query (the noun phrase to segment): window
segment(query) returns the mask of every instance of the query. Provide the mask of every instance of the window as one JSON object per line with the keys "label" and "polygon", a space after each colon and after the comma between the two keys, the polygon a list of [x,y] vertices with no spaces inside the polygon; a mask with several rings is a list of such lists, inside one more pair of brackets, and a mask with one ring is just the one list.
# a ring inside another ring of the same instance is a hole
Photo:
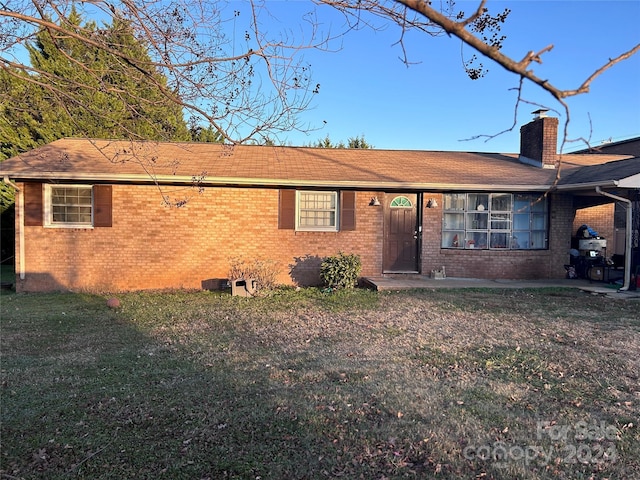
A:
{"label": "window", "polygon": [[390,204],[390,208],[411,208],[413,207],[412,203],[410,199],[404,196],[397,196],[392,200]]}
{"label": "window", "polygon": [[279,193],[278,218],[278,229],[334,232],[339,231],[354,231],[356,227],[356,192],[348,190],[338,192],[318,191],[298,191],[294,189],[281,189]]}
{"label": "window", "polygon": [[45,225],[52,227],[66,227],[85,228],[93,226],[93,186],[57,185],[45,185]]}
{"label": "window", "polygon": [[444,194],[442,248],[483,249],[543,249],[547,247],[547,200],[536,194],[484,193],[470,193],[466,194]]}
{"label": "window", "polygon": [[338,231],[338,197],[337,192],[305,191],[298,191],[296,197],[296,230],[324,231]]}

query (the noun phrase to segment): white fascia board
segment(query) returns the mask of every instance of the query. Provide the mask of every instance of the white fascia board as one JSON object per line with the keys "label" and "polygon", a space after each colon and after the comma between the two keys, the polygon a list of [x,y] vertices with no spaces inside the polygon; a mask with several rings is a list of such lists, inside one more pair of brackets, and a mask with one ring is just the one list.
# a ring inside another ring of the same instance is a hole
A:
{"label": "white fascia board", "polygon": [[354,189],[387,190],[409,189],[414,190],[449,191],[480,191],[503,192],[522,191],[520,192],[535,191],[543,192],[550,189],[552,185],[525,185],[509,184],[505,185],[491,184],[464,184],[380,181],[341,181],[323,180],[319,181],[283,179],[232,177],[217,177],[169,176],[165,175],[157,176],[133,174],[129,175],[93,174],[48,172],[8,175],[15,179],[21,180],[25,179],[45,181],[71,181],[109,183],[156,184],[166,185],[171,184],[196,184],[200,186],[226,186],[283,187],[348,188]]}

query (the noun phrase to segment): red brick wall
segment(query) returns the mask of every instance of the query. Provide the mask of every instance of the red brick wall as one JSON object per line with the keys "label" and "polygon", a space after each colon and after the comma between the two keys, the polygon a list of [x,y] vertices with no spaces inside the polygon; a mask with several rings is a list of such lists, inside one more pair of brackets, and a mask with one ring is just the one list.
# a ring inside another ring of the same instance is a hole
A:
{"label": "red brick wall", "polygon": [[374,193],[358,192],[356,196],[357,209],[356,230],[341,232],[300,232],[278,229],[278,189],[207,188],[201,195],[195,192],[189,202],[182,208],[163,207],[157,187],[113,185],[113,224],[112,228],[72,229],[25,227],[26,280],[17,282],[20,291],[69,290],[110,291],[173,288],[201,288],[203,280],[217,278],[227,279],[230,257],[276,260],[279,270],[279,282],[286,283],[315,284],[319,282],[318,258],[342,252],[360,254],[363,265],[363,275],[377,274],[381,271],[382,209],[367,206]]}
{"label": "red brick wall", "polygon": [[[372,196],[383,197],[382,192],[356,192],[356,230],[336,232],[300,232],[278,229],[278,189],[207,188],[200,194],[194,192],[189,202],[182,208],[163,207],[157,187],[113,185],[113,227],[89,229],[70,229],[25,227],[26,280],[17,282],[18,291],[75,290],[110,291],[174,288],[200,289],[208,279],[227,279],[230,257],[238,257],[248,260],[262,259],[276,261],[279,271],[278,282],[305,285],[319,283],[319,265],[321,258],[341,251],[360,255],[363,265],[362,276],[376,276],[382,273],[383,208],[368,206]],[[551,198],[549,250],[502,252],[440,249],[442,221],[442,195],[425,193],[425,199],[434,198],[440,206],[423,209],[422,272],[426,274],[444,265],[448,276],[476,278],[559,278],[564,277],[574,220],[570,198],[556,195]]]}
{"label": "red brick wall", "polygon": [[613,242],[614,234],[615,230],[614,225],[614,215],[615,203],[606,204],[577,210],[575,219],[573,223],[573,229],[572,234],[575,235],[578,229],[584,224],[590,226],[593,230],[597,231],[600,236]]}

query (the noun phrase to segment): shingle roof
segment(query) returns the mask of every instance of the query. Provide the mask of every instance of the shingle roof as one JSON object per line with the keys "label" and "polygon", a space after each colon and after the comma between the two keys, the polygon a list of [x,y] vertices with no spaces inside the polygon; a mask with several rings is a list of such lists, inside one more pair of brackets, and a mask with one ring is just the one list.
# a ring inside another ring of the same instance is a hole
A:
{"label": "shingle roof", "polygon": [[569,173],[561,178],[558,185],[573,185],[577,186],[587,184],[591,184],[613,180],[618,181],[636,175],[640,175],[640,158],[633,158],[631,159],[619,160],[597,165],[592,165],[577,169],[574,169]]}
{"label": "shingle roof", "polygon": [[[557,170],[543,169],[518,162],[517,154],[430,151],[408,151],[365,149],[328,149],[303,147],[251,146],[243,145],[235,146],[201,143],[169,143],[96,140],[67,138],[56,141],[0,163],[0,174],[19,180],[30,179],[123,182],[191,183],[196,179],[203,184],[246,185],[260,185],[333,186],[353,188],[480,189],[484,188],[522,190],[545,189],[556,180]],[[628,157],[617,155],[564,155],[560,174],[568,179],[579,166],[597,164]]]}

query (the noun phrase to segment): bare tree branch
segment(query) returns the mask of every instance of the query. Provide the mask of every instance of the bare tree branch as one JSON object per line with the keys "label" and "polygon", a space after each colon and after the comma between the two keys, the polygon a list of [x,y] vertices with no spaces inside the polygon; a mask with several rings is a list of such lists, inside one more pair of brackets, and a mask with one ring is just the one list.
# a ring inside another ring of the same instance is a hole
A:
{"label": "bare tree branch", "polygon": [[[264,10],[264,5],[252,2],[246,4],[243,23],[246,33],[243,40],[229,37],[227,25],[238,21],[239,11],[230,12],[221,10],[221,3],[209,0],[177,0],[169,4],[161,0],[111,2],[106,0],[79,2],[49,0],[36,2],[22,1],[0,9],[0,69],[16,68],[16,48],[28,45],[38,30],[48,31],[55,44],[57,38],[70,38],[102,51],[139,71],[169,100],[180,105],[192,115],[213,126],[228,142],[241,143],[253,138],[304,128],[298,125],[298,115],[306,110],[313,95],[319,91],[319,85],[313,83],[309,67],[298,55],[306,49],[321,49],[327,47],[330,37],[312,29],[310,37],[305,41],[298,42],[293,38],[277,38],[277,33],[260,31],[258,10]],[[111,18],[122,18],[134,29],[139,40],[147,46],[151,55],[151,61],[140,61],[93,32],[64,22],[72,4],[91,6]],[[38,75],[29,65],[22,63],[21,70]],[[158,71],[169,80],[166,85],[157,81]],[[237,43],[239,54],[234,52]],[[84,68],[79,61],[78,68]]]}
{"label": "bare tree branch", "polygon": [[423,15],[432,22],[440,26],[445,32],[458,38],[468,45],[472,47],[484,56],[494,61],[505,69],[525,78],[544,89],[558,100],[588,92],[591,83],[596,78],[614,65],[632,56],[640,50],[640,44],[606,63],[595,71],[576,89],[561,89],[548,80],[538,77],[530,67],[532,63],[542,63],[542,55],[550,51],[554,45],[549,46],[538,52],[528,52],[519,62],[512,59],[471,33],[466,28],[479,14],[484,7],[486,0],[482,1],[474,14],[463,21],[454,21],[431,7],[429,3],[421,0],[396,0],[397,2],[406,6],[410,9]]}
{"label": "bare tree branch", "polygon": [[[447,35],[458,39],[482,56],[521,78],[518,92],[522,92],[523,80],[539,87],[559,102],[568,114],[567,98],[588,92],[592,83],[607,70],[639,52],[640,45],[633,46],[598,68],[576,87],[566,88],[536,74],[534,67],[553,49],[553,45],[525,54],[518,60],[501,52],[502,38],[495,33],[508,14],[488,15],[486,0],[479,0],[469,16],[457,11],[454,0],[442,0],[437,3],[420,0],[311,0],[310,7],[330,7],[344,15],[345,24],[337,34],[321,32],[319,21],[313,16],[306,18],[299,26],[307,38],[298,39],[289,32],[268,31],[263,25],[264,15],[270,15],[269,6],[262,0],[229,5],[213,0],[174,0],[169,3],[163,0],[16,0],[0,3],[0,70],[21,69],[30,81],[42,83],[37,77],[43,74],[27,64],[17,52],[32,43],[38,30],[46,30],[54,41],[70,38],[102,51],[139,72],[167,99],[179,105],[195,119],[213,126],[229,143],[240,143],[307,128],[299,124],[299,118],[321,86],[313,82],[310,67],[300,55],[307,49],[332,49],[331,43],[350,31],[366,28],[380,29],[392,24],[399,28],[398,43],[402,60],[407,66],[411,64],[405,38],[410,31],[432,36]],[[106,21],[119,17],[130,24],[136,36],[149,50],[151,59],[144,61],[132,57],[96,32],[70,23],[66,20],[73,6],[80,7]],[[483,75],[483,67],[475,68],[463,63],[472,79]],[[69,100],[68,92],[58,91],[55,96],[62,101]],[[82,62],[69,55],[69,60],[86,69]],[[166,76],[167,83],[158,82],[156,73]],[[519,94],[516,111],[521,99]],[[124,93],[111,91],[115,95]]]}

